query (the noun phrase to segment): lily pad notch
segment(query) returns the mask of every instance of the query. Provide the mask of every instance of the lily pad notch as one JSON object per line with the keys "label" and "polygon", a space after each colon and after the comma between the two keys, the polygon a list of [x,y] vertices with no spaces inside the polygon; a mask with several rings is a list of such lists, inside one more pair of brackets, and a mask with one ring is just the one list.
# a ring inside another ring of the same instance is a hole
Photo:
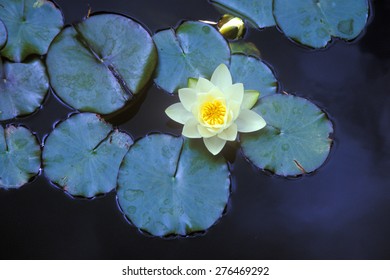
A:
{"label": "lily pad notch", "polygon": [[104,115],[110,114],[129,104],[135,95],[142,94],[153,74],[157,61],[157,54],[155,46],[149,33],[141,24],[130,18],[117,14],[98,13],[91,16],[81,22],[65,28],[54,40],[50,47],[46,60],[50,81],[56,95],[68,105],[80,111],[87,112],[92,112]]}
{"label": "lily pad notch", "polygon": [[222,156],[212,156],[200,141],[187,139],[164,134],[150,134],[136,141],[125,157],[121,165],[118,178],[117,196],[118,204],[127,219],[140,230],[160,237],[172,235],[184,236],[206,230],[222,217],[230,195],[230,172],[227,164]]}
{"label": "lily pad notch", "polygon": [[114,128],[103,120],[100,116],[92,113],[78,113],[72,115],[67,119],[57,124],[53,130],[45,140],[42,158],[43,158],[44,173],[50,181],[61,188],[72,196],[90,198],[112,191],[116,186],[117,177],[120,164],[124,156],[133,142],[131,136]]}

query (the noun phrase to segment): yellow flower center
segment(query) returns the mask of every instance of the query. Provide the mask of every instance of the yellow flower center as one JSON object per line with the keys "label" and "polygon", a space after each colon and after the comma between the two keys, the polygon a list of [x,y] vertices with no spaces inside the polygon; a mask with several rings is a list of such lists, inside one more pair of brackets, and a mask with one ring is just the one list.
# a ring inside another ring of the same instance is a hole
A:
{"label": "yellow flower center", "polygon": [[224,124],[225,120],[224,119],[226,112],[226,107],[224,103],[219,100],[212,100],[214,101],[209,101],[205,102],[202,104],[200,112],[201,118],[204,122],[211,126]]}

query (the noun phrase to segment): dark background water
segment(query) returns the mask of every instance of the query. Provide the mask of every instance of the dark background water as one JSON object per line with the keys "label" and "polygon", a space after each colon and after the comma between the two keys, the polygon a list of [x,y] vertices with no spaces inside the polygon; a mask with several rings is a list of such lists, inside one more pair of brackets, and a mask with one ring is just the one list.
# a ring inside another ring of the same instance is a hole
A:
{"label": "dark background water", "polygon": [[[272,177],[251,167],[239,153],[233,167],[234,183],[226,215],[203,236],[166,240],[145,236],[127,222],[118,209],[114,193],[91,200],[73,199],[49,184],[43,175],[18,190],[0,190],[0,258],[5,259],[296,259],[390,259],[390,48],[387,40],[390,36],[390,1],[374,1],[372,21],[368,27],[365,35],[352,44],[336,40],[326,50],[310,51],[292,43],[274,28],[250,31],[246,39],[253,42],[260,49],[263,59],[273,66],[283,90],[310,99],[329,113],[335,125],[335,142],[329,161],[314,174],[293,180]],[[67,23],[79,20],[87,14],[89,6],[95,11],[119,12],[135,18],[147,26],[151,32],[177,24],[181,19],[197,19],[217,20],[220,15],[206,0],[152,0],[134,1],[62,0],[57,2],[62,9]],[[169,125],[163,110],[177,100],[152,85],[137,115],[119,127],[128,131],[136,139],[153,130],[180,134],[180,127]],[[32,116],[12,122],[25,124],[42,138],[50,132],[55,121],[66,118],[71,111],[50,94],[42,110]]]}

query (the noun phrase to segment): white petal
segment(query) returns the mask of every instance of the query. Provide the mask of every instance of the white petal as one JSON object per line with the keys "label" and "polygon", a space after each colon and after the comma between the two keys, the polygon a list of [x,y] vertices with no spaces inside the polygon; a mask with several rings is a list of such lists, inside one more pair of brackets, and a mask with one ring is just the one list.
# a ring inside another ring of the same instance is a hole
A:
{"label": "white petal", "polygon": [[236,102],[240,104],[240,106],[243,101],[244,91],[244,87],[242,83],[236,83],[238,84],[234,84],[225,88],[224,92],[227,99],[227,100],[231,100]]}
{"label": "white petal", "polygon": [[198,131],[198,127],[197,129],[198,124],[197,120],[195,118],[191,118],[193,119],[190,119],[185,123],[183,128],[182,135],[189,138],[201,138],[201,136]]}
{"label": "white petal", "polygon": [[196,90],[199,92],[207,92],[211,90],[211,89],[215,87],[210,81],[204,78],[200,77],[196,86]]}
{"label": "white petal", "polygon": [[191,111],[193,105],[196,103],[197,99],[197,92],[195,89],[189,88],[181,88],[183,89],[179,89],[178,94],[179,92],[179,98],[181,102],[186,110]]}
{"label": "white petal", "polygon": [[251,109],[256,103],[258,99],[260,94],[258,91],[252,90],[245,90],[243,97],[243,102],[242,100],[241,108],[246,109]]}
{"label": "white petal", "polygon": [[224,130],[220,133],[219,132],[218,137],[224,140],[231,141],[235,141],[237,136],[237,125],[234,123],[232,123],[228,128]]}
{"label": "white petal", "polygon": [[251,132],[259,130],[265,126],[266,124],[265,120],[259,115],[255,112],[247,109],[242,109],[239,116],[236,121],[237,127],[239,132]]}
{"label": "white petal", "polygon": [[229,103],[229,109],[232,114],[232,120],[235,121],[239,115],[240,113],[241,107],[240,109],[240,104],[236,102],[233,101]]}
{"label": "white petal", "polygon": [[201,136],[201,137],[205,138],[209,138],[215,136],[216,134],[217,133],[199,124],[198,125],[198,130]]}
{"label": "white petal", "polygon": [[223,90],[229,86],[233,85],[232,84],[232,78],[229,70],[225,64],[221,64],[215,69],[214,73],[213,73],[210,81],[216,86]]}
{"label": "white petal", "polygon": [[218,154],[222,149],[224,146],[226,142],[225,140],[221,139],[216,136],[209,138],[203,138],[204,143],[207,149],[214,155]]}
{"label": "white petal", "polygon": [[175,103],[167,108],[165,111],[166,114],[173,120],[179,123],[184,124],[190,119],[194,117],[193,116],[191,113],[192,112],[187,111],[182,104],[183,103]]}

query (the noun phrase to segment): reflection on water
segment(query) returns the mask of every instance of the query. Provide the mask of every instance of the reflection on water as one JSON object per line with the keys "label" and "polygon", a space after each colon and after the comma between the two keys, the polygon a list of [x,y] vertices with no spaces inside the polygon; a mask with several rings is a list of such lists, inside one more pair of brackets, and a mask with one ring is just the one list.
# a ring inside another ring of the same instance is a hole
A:
{"label": "reflection on water", "polygon": [[[310,99],[328,112],[335,124],[335,144],[329,162],[313,175],[293,180],[272,177],[252,168],[238,152],[233,168],[235,183],[226,215],[203,236],[169,241],[146,237],[129,225],[118,210],[114,193],[88,201],[72,200],[57,189],[50,186],[41,175],[34,183],[15,191],[0,191],[0,245],[3,258],[201,258],[254,258],[258,259],[285,258],[309,259],[314,258],[389,258],[390,212],[390,154],[389,122],[390,118],[390,52],[386,40],[390,33],[389,2],[375,1],[375,17],[361,41],[351,44],[336,40],[327,50],[315,52],[296,46],[275,29],[260,31],[249,30],[247,39],[256,44],[265,60],[273,66],[284,90]],[[118,12],[133,16],[154,31],[175,24],[183,18],[217,20],[220,16],[207,1],[192,0],[184,2],[176,0],[159,1],[155,0],[135,1],[68,1],[56,1],[62,7],[68,22],[78,20],[87,13],[89,2],[93,11],[103,10]],[[164,113],[165,108],[178,101],[178,97],[172,97],[152,85],[137,115],[119,127],[129,132],[137,139],[152,131],[179,134],[182,128],[170,122]],[[40,112],[21,121],[38,133],[41,138],[50,131],[54,121],[65,118],[70,111],[51,95]]]}

